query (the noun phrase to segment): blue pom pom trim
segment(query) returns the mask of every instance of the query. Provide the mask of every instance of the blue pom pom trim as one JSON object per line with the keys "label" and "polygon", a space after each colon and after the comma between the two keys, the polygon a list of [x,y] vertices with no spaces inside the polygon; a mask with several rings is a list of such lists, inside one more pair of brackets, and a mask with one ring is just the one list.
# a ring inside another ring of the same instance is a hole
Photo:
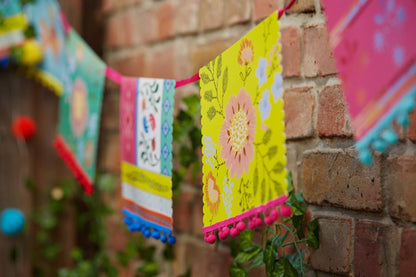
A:
{"label": "blue pom pom trim", "polygon": [[143,218],[137,214],[131,212],[124,208],[122,211],[125,217],[123,221],[127,226],[128,230],[132,232],[140,232],[147,238],[151,237],[155,239],[159,240],[164,243],[174,244],[176,242],[176,238],[172,235],[172,231],[168,228],[156,224],[148,221]]}
{"label": "blue pom pom trim", "polygon": [[356,143],[355,147],[359,153],[359,158],[362,163],[366,165],[371,165],[373,160],[371,151],[377,151],[382,152],[386,151],[388,147],[394,144],[398,141],[398,137],[393,128],[393,122],[396,121],[401,127],[408,127],[409,123],[408,114],[415,108],[416,94],[416,87],[412,87],[406,95],[404,95],[390,111],[380,119],[378,123],[361,139]]}

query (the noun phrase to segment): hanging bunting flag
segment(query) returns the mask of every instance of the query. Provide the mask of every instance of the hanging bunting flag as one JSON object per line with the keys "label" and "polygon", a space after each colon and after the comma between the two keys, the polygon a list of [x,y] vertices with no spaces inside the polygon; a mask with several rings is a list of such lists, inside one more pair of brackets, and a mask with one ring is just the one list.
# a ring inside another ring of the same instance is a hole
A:
{"label": "hanging bunting flag", "polygon": [[95,169],[101,110],[105,72],[105,65],[101,60],[78,35],[75,31],[71,30],[68,36],[67,42],[68,62],[71,79],[70,86],[66,87],[65,94],[61,97],[59,109],[59,115],[58,134],[55,140],[54,144],[59,154],[65,161],[83,187],[85,192],[89,194],[93,192],[93,183],[95,176]]}
{"label": "hanging bunting flag", "polygon": [[130,231],[141,231],[145,237],[152,237],[168,243],[175,243],[176,239],[172,235],[172,140],[174,95],[175,81],[171,80],[123,77],[121,83],[120,118],[121,156],[122,160],[121,169],[123,212],[125,216],[125,221]]}
{"label": "hanging bunting flag", "polygon": [[259,214],[264,213],[266,223],[270,224],[277,219],[278,213],[275,208],[285,202],[287,192],[285,146],[282,79],[280,34],[277,13],[273,13],[249,33],[223,53],[200,69],[202,127],[203,179],[204,186],[203,231],[207,242],[212,243],[216,241],[215,231],[218,231],[219,239],[225,239],[229,234],[235,236],[246,227],[244,220],[248,220],[250,230],[262,224]]}
{"label": "hanging bunting flag", "polygon": [[355,137],[357,141],[356,147],[360,154],[360,160],[366,164],[372,164],[371,150],[382,151],[398,140],[392,125],[394,121],[405,127],[409,124],[408,113],[415,107],[416,87],[416,36],[412,35],[414,26],[416,26],[416,2],[412,0],[380,1],[371,0],[324,0],[324,5],[330,32],[331,43],[333,47],[346,101],[348,105]]}
{"label": "hanging bunting flag", "polygon": [[60,8],[58,3],[54,0],[37,0],[24,6],[24,10],[30,22],[34,27],[37,40],[40,44],[43,50],[44,54],[43,60],[37,67],[28,69],[28,74],[36,79],[40,80],[45,85],[51,89],[58,95],[62,95],[66,87],[69,87],[71,81],[69,76],[65,50],[65,35],[63,26],[60,17]]}
{"label": "hanging bunting flag", "polygon": [[19,0],[12,0],[8,1],[0,1],[0,14],[1,18],[0,23],[0,60],[6,59],[8,57],[9,53],[11,47],[22,45],[24,43],[25,39],[24,31],[27,26],[27,20],[25,16],[22,11],[22,7]]}

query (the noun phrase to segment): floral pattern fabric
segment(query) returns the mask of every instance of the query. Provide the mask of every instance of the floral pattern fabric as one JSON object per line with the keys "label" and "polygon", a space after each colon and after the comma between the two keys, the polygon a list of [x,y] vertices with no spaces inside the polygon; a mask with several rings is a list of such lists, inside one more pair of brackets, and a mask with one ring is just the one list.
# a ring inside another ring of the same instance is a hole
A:
{"label": "floral pattern fabric", "polygon": [[66,92],[60,99],[58,134],[56,143],[61,155],[76,175],[86,192],[92,192],[92,186],[95,176],[95,169],[101,110],[104,82],[105,65],[99,58],[79,36],[75,31],[71,31],[68,35],[67,46],[68,59],[71,65],[69,68],[71,76],[70,86],[66,87]]}
{"label": "floral pattern fabric", "polygon": [[58,3],[54,0],[38,0],[24,6],[24,11],[30,23],[34,26],[37,37],[36,38],[43,50],[43,60],[37,67],[29,70],[30,75],[37,78],[51,89],[58,95],[62,95],[66,89],[71,87],[71,82],[72,82],[68,68],[66,48],[66,39],[64,30],[60,15],[60,8]]}
{"label": "floral pattern fabric", "polygon": [[[202,138],[204,197],[204,233],[206,234],[234,224],[245,219],[250,220],[260,212],[267,213],[277,205],[282,203],[287,192],[284,123],[281,68],[280,64],[281,56],[280,35],[277,14],[274,13],[243,38],[200,70],[202,127]],[[272,201],[274,205],[266,205]]]}
{"label": "floral pattern fabric", "polygon": [[125,222],[131,231],[141,231],[146,237],[151,236],[164,242],[173,243],[175,239],[172,235],[172,143],[174,92],[175,82],[170,80],[143,78],[133,78],[123,77],[121,85],[121,93],[120,114],[122,163],[121,167],[122,181],[123,212],[125,216]]}
{"label": "floral pattern fabric", "polygon": [[6,1],[0,1],[0,15],[2,19],[0,23],[0,60],[7,57],[9,53],[11,47],[15,46],[20,45],[25,41],[25,37],[23,32],[27,25],[27,20],[23,13],[22,7],[19,0],[10,0]]}
{"label": "floral pattern fabric", "polygon": [[365,163],[371,163],[370,150],[384,151],[388,145],[393,143],[398,139],[393,130],[393,120],[404,126],[408,125],[408,113],[415,107],[416,89],[416,38],[413,34],[413,26],[416,26],[416,2],[412,0],[391,0],[387,1],[365,0],[324,0],[330,34],[331,43],[334,49],[334,53],[351,119],[351,123],[357,143],[356,147],[360,152],[360,159]]}

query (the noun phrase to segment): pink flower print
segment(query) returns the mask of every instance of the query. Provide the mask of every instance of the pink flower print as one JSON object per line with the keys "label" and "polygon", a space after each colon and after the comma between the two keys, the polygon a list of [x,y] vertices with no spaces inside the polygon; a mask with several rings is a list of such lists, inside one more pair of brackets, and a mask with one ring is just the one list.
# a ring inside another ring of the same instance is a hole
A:
{"label": "pink flower print", "polygon": [[150,125],[152,130],[154,131],[156,127],[156,122],[153,114],[151,114],[149,115],[149,119]]}
{"label": "pink flower print", "polygon": [[74,133],[79,138],[83,133],[87,125],[89,110],[88,100],[87,93],[87,89],[85,83],[79,78],[77,78],[74,83],[70,103],[70,121],[72,129]]}
{"label": "pink flower print", "polygon": [[256,111],[254,107],[250,96],[247,92],[245,88],[241,88],[239,92],[238,96],[232,95],[225,108],[225,119],[221,128],[219,138],[219,144],[221,147],[221,156],[230,172],[230,176],[235,176],[238,180],[244,172],[248,172],[249,165],[253,158],[254,154],[254,150],[253,146],[256,126]]}

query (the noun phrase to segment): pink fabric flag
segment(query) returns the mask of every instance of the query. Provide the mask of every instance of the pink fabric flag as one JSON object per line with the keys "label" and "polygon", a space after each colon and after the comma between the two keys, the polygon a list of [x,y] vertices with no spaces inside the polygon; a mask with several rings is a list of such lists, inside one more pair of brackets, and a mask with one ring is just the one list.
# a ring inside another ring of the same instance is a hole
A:
{"label": "pink fabric flag", "polygon": [[416,92],[416,36],[412,35],[416,24],[416,1],[410,0],[324,0],[324,5],[330,32],[331,41],[334,51],[346,101],[348,105],[355,137],[357,141],[356,147],[360,154],[361,161],[366,164],[370,164],[372,160],[371,150],[384,151],[391,144],[395,143],[398,139],[392,128],[394,120],[402,126],[408,125],[408,113],[414,108]]}

